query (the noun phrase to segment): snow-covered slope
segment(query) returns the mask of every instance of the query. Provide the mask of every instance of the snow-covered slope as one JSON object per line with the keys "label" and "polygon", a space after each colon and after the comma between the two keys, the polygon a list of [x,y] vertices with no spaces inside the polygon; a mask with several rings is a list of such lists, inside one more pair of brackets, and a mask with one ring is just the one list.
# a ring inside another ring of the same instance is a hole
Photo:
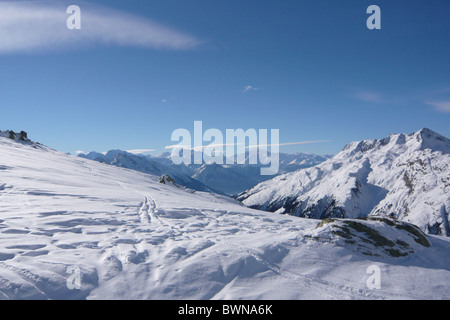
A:
{"label": "snow-covered slope", "polygon": [[[450,240],[444,237],[426,236],[412,226],[392,220],[386,221],[370,220],[366,221],[336,220],[318,225],[318,221],[274,214],[246,208],[230,198],[202,192],[189,192],[167,183],[160,183],[158,177],[65,154],[37,144],[21,142],[0,136],[0,299],[277,299],[450,299]],[[374,264],[380,269],[381,289],[371,289],[366,285]]]}
{"label": "snow-covered slope", "polygon": [[256,186],[238,197],[247,206],[270,211],[312,218],[342,217],[355,218],[371,215],[392,216],[416,224],[424,231],[431,234],[450,235],[448,216],[450,208],[450,140],[428,129],[423,129],[413,134],[394,134],[382,140],[369,140],[350,143],[344,150],[328,161],[311,168],[280,176]]}

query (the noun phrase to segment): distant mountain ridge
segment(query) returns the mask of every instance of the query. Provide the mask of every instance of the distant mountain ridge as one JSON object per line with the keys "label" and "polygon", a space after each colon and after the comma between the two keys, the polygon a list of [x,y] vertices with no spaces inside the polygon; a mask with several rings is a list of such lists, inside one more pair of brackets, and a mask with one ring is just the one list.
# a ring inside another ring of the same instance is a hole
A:
{"label": "distant mountain ridge", "polygon": [[263,182],[238,196],[239,200],[249,207],[303,217],[322,219],[331,217],[348,218],[357,218],[371,216],[391,216],[417,225],[426,233],[450,236],[448,213],[450,206],[450,140],[426,128],[412,134],[393,134],[383,139],[367,140],[350,143],[334,157],[314,167],[279,176],[271,180]]}
{"label": "distant mountain ridge", "polygon": [[[171,153],[164,153],[158,156],[138,155],[133,154],[120,150],[112,150],[105,153],[91,152],[87,155],[81,154],[78,156],[88,159],[160,176],[165,174],[171,176],[177,184],[196,190],[212,192],[231,196],[238,194],[274,176],[261,176],[260,171],[261,165],[254,165],[248,164],[248,158],[245,165],[207,164],[175,165],[170,158]],[[286,154],[280,153],[280,167],[279,174],[291,172],[301,168],[306,168],[320,163],[331,157],[327,155],[323,156],[319,155],[299,153],[295,154]]]}
{"label": "distant mountain ridge", "polygon": [[137,155],[120,150],[112,150],[105,153],[91,152],[87,154],[80,154],[77,156],[84,158],[104,163],[138,171],[158,176],[169,175],[177,184],[194,190],[207,192],[222,193],[219,191],[211,188],[199,181],[190,177],[182,172],[150,158],[142,155]]}

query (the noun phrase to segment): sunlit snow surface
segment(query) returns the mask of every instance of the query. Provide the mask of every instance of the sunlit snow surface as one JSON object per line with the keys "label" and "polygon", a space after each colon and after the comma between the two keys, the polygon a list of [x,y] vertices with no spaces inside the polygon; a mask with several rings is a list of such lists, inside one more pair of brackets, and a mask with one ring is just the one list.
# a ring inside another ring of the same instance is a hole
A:
{"label": "sunlit snow surface", "polygon": [[[5,137],[0,137],[0,298],[5,299],[301,299],[450,299],[450,240],[443,237],[429,237],[432,244],[429,248],[416,245],[414,254],[399,258],[363,255],[350,244],[342,245],[336,242],[312,240],[311,235],[317,233],[318,221],[286,216],[249,209],[230,199],[206,193],[192,192],[159,183],[156,177],[64,154],[42,146],[15,142]],[[381,290],[372,290],[367,287],[367,267],[378,264],[381,271]],[[81,269],[81,289],[69,289],[67,282],[73,268]]]}

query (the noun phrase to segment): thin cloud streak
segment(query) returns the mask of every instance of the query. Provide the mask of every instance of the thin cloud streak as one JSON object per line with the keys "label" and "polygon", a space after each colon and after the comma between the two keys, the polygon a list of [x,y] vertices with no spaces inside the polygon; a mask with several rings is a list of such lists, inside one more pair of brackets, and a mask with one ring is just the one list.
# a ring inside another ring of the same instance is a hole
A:
{"label": "thin cloud streak", "polygon": [[177,149],[179,148],[187,150],[196,151],[201,151],[207,148],[209,149],[212,148],[218,148],[230,146],[238,146],[243,144],[233,143],[235,144],[212,144],[204,146],[199,146],[195,147],[184,145],[174,145],[166,146],[165,149]]}
{"label": "thin cloud streak", "polygon": [[126,150],[126,152],[137,155],[146,153],[156,151],[155,149],[134,149],[132,150]]}
{"label": "thin cloud streak", "polygon": [[65,12],[69,3],[63,2],[46,2],[39,4],[28,1],[9,1],[0,3],[0,53],[25,52],[30,52],[69,48],[75,48],[98,44],[172,50],[185,50],[197,47],[201,42],[194,37],[174,30],[147,19],[85,2],[78,2],[81,9],[81,30],[69,30],[66,26],[67,19],[71,16]]}
{"label": "thin cloud streak", "polygon": [[250,85],[249,85],[245,87],[244,88],[244,89],[242,93],[244,94],[250,91],[256,91],[260,89],[255,87],[254,87]]}
{"label": "thin cloud streak", "polygon": [[332,140],[317,140],[315,141],[306,141],[292,142],[276,144],[257,145],[248,146],[247,148],[256,148],[267,147],[282,146],[299,145],[310,144],[321,143],[332,142]]}
{"label": "thin cloud streak", "polygon": [[[187,150],[200,151],[207,148],[218,148],[230,146],[241,146],[244,144],[240,143],[236,143],[232,144],[212,144],[204,146],[192,147],[191,146],[175,145],[166,146],[165,149],[174,149],[179,148]],[[310,144],[332,142],[332,140],[318,140],[314,141],[307,141],[291,142],[276,144],[256,145],[246,146],[246,149],[253,148],[281,146],[299,145]]]}
{"label": "thin cloud streak", "polygon": [[431,106],[436,110],[440,112],[446,113],[450,113],[450,101],[434,101],[436,102],[427,101],[425,103]]}
{"label": "thin cloud streak", "polygon": [[365,102],[374,103],[383,103],[384,101],[380,94],[372,92],[366,91],[361,91],[355,94],[354,93],[354,98],[361,101]]}

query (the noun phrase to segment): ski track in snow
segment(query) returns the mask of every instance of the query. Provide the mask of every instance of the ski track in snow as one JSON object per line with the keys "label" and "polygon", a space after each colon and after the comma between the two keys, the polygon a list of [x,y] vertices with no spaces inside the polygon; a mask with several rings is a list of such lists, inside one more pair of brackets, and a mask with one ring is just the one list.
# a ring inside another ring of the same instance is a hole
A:
{"label": "ski track in snow", "polygon": [[150,212],[153,212],[155,208],[155,203],[146,196],[144,201],[141,206],[139,210],[139,216],[142,224],[149,226],[151,223],[151,219]]}

